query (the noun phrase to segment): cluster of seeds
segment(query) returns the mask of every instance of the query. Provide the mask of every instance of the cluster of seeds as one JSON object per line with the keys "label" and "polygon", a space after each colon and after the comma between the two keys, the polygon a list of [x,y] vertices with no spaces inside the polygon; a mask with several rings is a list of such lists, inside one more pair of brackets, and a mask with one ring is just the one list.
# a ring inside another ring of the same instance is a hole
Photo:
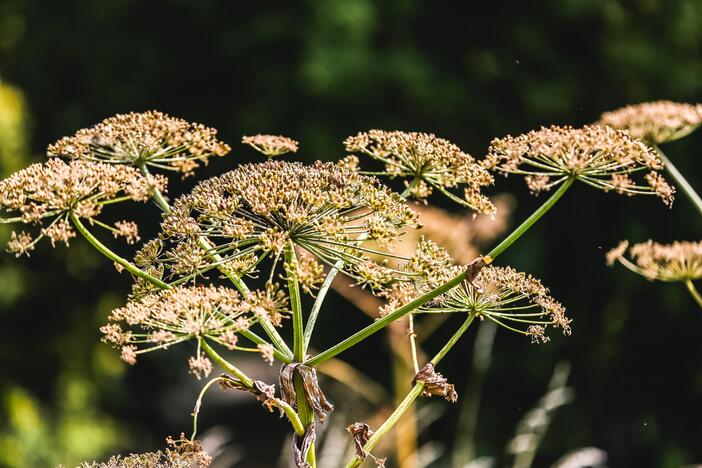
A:
{"label": "cluster of seeds", "polygon": [[[165,349],[173,345],[190,340],[206,340],[237,350],[239,333],[263,318],[278,326],[287,314],[287,301],[285,297],[267,290],[252,292],[244,299],[232,288],[210,286],[179,286],[172,289],[161,291],[130,300],[126,306],[113,310],[110,314],[108,324],[100,328],[104,335],[103,340],[121,349],[121,358],[130,364],[136,363],[137,355],[159,349]],[[212,363],[200,351],[188,360],[190,369],[199,379],[201,375],[207,376],[212,371]]]}
{"label": "cluster of seeds", "polygon": [[[651,280],[670,281],[687,281],[702,278],[702,242],[674,242],[670,244],[661,244],[650,240],[643,243],[636,244],[630,247],[627,241],[623,241],[616,247],[606,254],[607,264],[611,266],[618,261],[629,269]],[[630,260],[624,257],[628,247]]]}
{"label": "cluster of seeds", "polygon": [[[439,138],[432,134],[413,132],[370,130],[348,138],[344,142],[347,152],[363,154],[381,162],[385,165],[385,171],[379,174],[394,178],[398,177],[405,179],[406,193],[417,199],[425,200],[435,189],[451,199],[480,213],[494,213],[495,207],[487,197],[481,193],[481,188],[493,184],[493,177],[471,156],[449,141]],[[344,167],[357,168],[359,158],[352,156],[342,161]],[[463,199],[448,190],[463,187]]]}
{"label": "cluster of seeds", "polygon": [[77,160],[66,162],[54,158],[44,163],[33,164],[0,182],[0,208],[18,217],[3,220],[3,222],[15,221],[40,226],[40,232],[36,237],[26,232],[13,233],[7,249],[17,255],[28,254],[42,237],[47,237],[53,245],[59,242],[68,243],[75,233],[68,219],[71,213],[108,229],[117,237],[125,237],[130,244],[138,241],[138,228],[133,222],[121,221],[113,227],[100,222],[96,219],[102,212],[104,205],[126,200],[147,201],[154,189],[165,190],[166,182],[162,176],[144,178],[136,168]]}
{"label": "cluster of seeds", "polygon": [[603,113],[598,124],[626,130],[631,136],[642,139],[655,145],[675,140],[687,136],[698,128],[702,122],[702,104],[695,105],[668,101],[658,101],[626,106],[617,110]]}
{"label": "cluster of seeds", "polygon": [[287,137],[276,135],[268,135],[259,134],[252,136],[244,136],[242,139],[242,143],[250,146],[261,153],[269,157],[279,156],[290,152],[294,153],[298,151],[299,143],[296,141]]}
{"label": "cluster of seeds", "polygon": [[137,166],[144,164],[159,169],[177,171],[190,176],[200,163],[207,163],[209,156],[225,156],[230,150],[229,146],[217,139],[217,130],[200,124],[192,123],[155,111],[148,111],[143,113],[118,114],[104,120],[93,127],[79,130],[75,135],[63,138],[47,148],[48,155]]}
{"label": "cluster of seeds", "polygon": [[186,439],[183,433],[178,440],[167,437],[167,442],[168,448],[154,452],[150,452],[139,454],[131,454],[127,456],[114,456],[105,462],[82,463],[78,468],[141,468],[145,467],[152,468],[204,468],[209,467],[212,461],[212,457],[204,451],[202,445],[199,441]]}
{"label": "cluster of seeds", "polygon": [[[493,140],[484,163],[487,168],[504,173],[524,175],[528,186],[533,193],[547,191],[573,177],[598,189],[630,195],[643,194],[656,194],[668,205],[672,205],[674,190],[657,171],[663,168],[663,163],[656,153],[639,140],[632,138],[626,131],[600,126],[587,126],[579,128],[551,126],[514,137],[508,136]],[[633,180],[630,174],[647,169],[644,185]]]}
{"label": "cluster of seeds", "polygon": [[[161,264],[156,269],[166,269],[170,277],[193,278],[217,266],[238,276],[253,274],[257,265],[267,256],[277,262],[286,246],[293,245],[298,251],[298,278],[309,292],[322,280],[324,262],[330,266],[341,260],[346,264],[345,272],[356,277],[370,262],[368,244],[387,247],[407,228],[417,227],[417,216],[401,197],[380,184],[377,180],[342,168],[334,164],[318,162],[310,166],[282,161],[268,161],[261,164],[244,165],[226,174],[201,182],[191,193],[177,199],[163,220],[161,238],[169,242],[165,248],[161,242],[149,247],[148,255],[141,255],[138,264]],[[209,248],[203,248],[201,240],[205,236],[212,242]]]}

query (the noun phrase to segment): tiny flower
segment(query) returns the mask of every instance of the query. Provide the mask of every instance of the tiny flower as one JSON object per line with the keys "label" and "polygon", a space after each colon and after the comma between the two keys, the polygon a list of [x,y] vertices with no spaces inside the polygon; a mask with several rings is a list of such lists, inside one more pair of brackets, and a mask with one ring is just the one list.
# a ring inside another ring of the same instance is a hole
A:
{"label": "tiny flower", "polygon": [[650,240],[643,243],[635,244],[628,249],[630,259],[626,258],[625,254],[629,246],[627,241],[623,241],[616,247],[606,254],[607,264],[611,266],[617,261],[632,271],[649,279],[670,282],[696,280],[702,278],[702,242],[677,241],[670,244],[662,244]]}
{"label": "tiny flower", "polygon": [[274,348],[271,344],[265,343],[267,344],[261,344],[257,345],[257,347],[263,360],[272,366],[274,362]]}
{"label": "tiny flower", "polygon": [[[133,298],[123,307],[113,310],[108,317],[109,323],[99,329],[104,335],[102,340],[122,349],[122,359],[131,364],[135,363],[138,355],[158,349],[164,349],[191,339],[211,341],[229,347],[235,346],[237,339],[231,335],[249,328],[257,319],[255,310],[259,307],[255,300],[250,302],[242,299],[235,290],[223,287],[178,286],[168,290],[163,290],[138,298]],[[189,359],[190,371],[199,378],[209,374],[213,365],[201,353]]]}
{"label": "tiny flower", "polygon": [[[495,207],[486,196],[480,193],[481,188],[493,184],[493,177],[474,158],[449,141],[439,138],[432,134],[413,132],[370,130],[348,138],[344,142],[347,152],[363,154],[381,162],[385,165],[385,171],[381,174],[393,178],[405,179],[406,193],[419,200],[425,200],[435,189],[452,200],[470,208],[477,212],[491,214],[495,212]],[[340,164],[355,169],[359,159],[347,159]],[[448,190],[462,186],[465,195],[463,199]]]}
{"label": "tiny flower", "polygon": [[615,128],[627,130],[632,137],[642,139],[653,145],[657,145],[685,137],[697,129],[702,123],[702,104],[690,104],[667,101],[656,101],[627,106],[613,111],[603,113],[598,124]]}
{"label": "tiny flower", "polygon": [[93,127],[79,130],[75,135],[63,138],[48,147],[47,155],[136,166],[143,164],[159,169],[178,171],[188,176],[202,163],[206,164],[210,156],[224,156],[230,151],[230,147],[217,139],[217,131],[201,124],[193,123],[155,111],[149,111],[142,113],[119,114],[104,120]]}
{"label": "tiny flower", "polygon": [[[643,194],[656,194],[670,207],[673,200],[674,190],[657,171],[663,169],[663,164],[656,152],[624,131],[602,126],[587,126],[580,128],[550,126],[515,137],[509,136],[493,140],[484,164],[487,168],[501,172],[506,175],[511,173],[525,176],[528,187],[534,193],[548,191],[569,179],[574,178],[598,189],[630,195]],[[631,175],[643,170],[649,171],[644,178],[646,184],[634,181]]]}
{"label": "tiny flower", "polygon": [[[268,161],[260,164],[247,164],[223,175],[201,182],[188,194],[178,198],[164,218],[161,237],[167,244],[159,258],[173,277],[194,278],[216,266],[239,276],[251,273],[257,264],[267,257],[276,262],[287,245],[293,245],[298,256],[297,277],[305,291],[311,293],[323,281],[323,263],[332,266],[341,259],[345,264],[342,271],[353,277],[358,277],[356,265],[366,263],[369,252],[375,252],[369,243],[386,247],[406,230],[417,226],[417,214],[407,206],[405,200],[382,185],[376,180],[330,163],[318,162],[310,166],[283,161]],[[211,249],[204,251],[199,238],[206,233],[212,244]],[[194,257],[179,268],[175,264],[188,257]],[[213,254],[219,254],[220,260],[212,261]]]}
{"label": "tiny flower", "polygon": [[97,221],[105,204],[126,200],[145,202],[154,188],[165,189],[165,181],[162,177],[146,178],[135,168],[78,160],[66,162],[59,159],[53,159],[43,163],[34,164],[0,181],[0,210],[18,215],[10,220],[37,226],[41,232],[35,237],[26,232],[12,234],[8,250],[17,255],[28,254],[39,240],[45,237],[51,241],[52,247],[59,243],[67,244],[76,234],[68,219],[71,214],[112,231],[116,236],[124,236],[130,244],[138,240],[137,227],[133,222],[121,221],[113,227]]}
{"label": "tiny flower", "polygon": [[298,152],[299,143],[292,139],[283,136],[275,135],[266,135],[258,134],[253,136],[244,136],[242,139],[242,143],[248,145],[269,157],[273,157],[292,152],[293,153]]}
{"label": "tiny flower", "polygon": [[203,377],[207,378],[211,372],[213,368],[212,362],[202,353],[200,353],[196,356],[191,356],[188,361],[189,372],[195,376],[200,381]]}

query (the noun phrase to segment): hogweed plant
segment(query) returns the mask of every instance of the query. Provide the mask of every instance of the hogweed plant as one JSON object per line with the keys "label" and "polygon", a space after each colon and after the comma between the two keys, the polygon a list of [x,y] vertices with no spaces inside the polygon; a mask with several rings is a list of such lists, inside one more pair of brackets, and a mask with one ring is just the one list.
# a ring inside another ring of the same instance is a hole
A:
{"label": "hogweed plant", "polygon": [[[344,144],[350,155],[338,162],[301,163],[271,158],[297,151],[297,142],[281,136],[257,135],[242,140],[270,158],[267,162],[241,165],[222,175],[199,182],[192,191],[171,201],[165,196],[167,172],[190,176],[212,156],[224,156],[230,149],[211,128],[153,111],[118,115],[49,146],[49,161],[23,170],[0,182],[0,206],[8,215],[1,222],[25,224],[39,233],[14,232],[7,249],[16,255],[29,254],[41,238],[66,245],[78,233],[133,280],[133,289],[124,306],[114,310],[100,331],[130,365],[148,353],[188,344],[194,349],[187,364],[195,378],[204,379],[217,372],[199,394],[194,414],[193,447],[199,409],[206,391],[216,384],[225,389],[249,392],[270,411],[276,411],[289,422],[294,433],[293,456],[297,467],[316,466],[316,427],[334,410],[320,385],[316,368],[400,319],[429,315],[460,316],[462,321],[448,341],[427,362],[419,362],[415,345],[412,349],[416,373],[411,389],[381,426],[374,430],[358,420],[348,422],[358,453],[346,466],[358,466],[367,458],[383,463],[372,450],[419,397],[439,396],[455,402],[458,396],[451,382],[436,369],[474,322],[487,320],[539,343],[548,341],[548,332],[554,329],[570,335],[570,322],[564,308],[538,279],[507,266],[494,266],[495,260],[548,211],[576,180],[601,190],[631,195],[657,195],[669,206],[675,191],[658,172],[666,165],[660,154],[625,131],[604,126],[552,127],[493,140],[486,158],[479,161],[448,141],[430,134],[371,130],[348,138]],[[408,202],[409,197],[426,203],[434,191],[476,213],[495,214],[495,205],[482,190],[494,183],[494,173],[523,175],[533,194],[556,189],[542,205],[493,249],[465,264],[459,264],[439,245],[420,237],[412,253],[399,253],[394,249],[403,235],[420,227],[422,220]],[[378,319],[325,350],[311,353],[317,317],[328,312],[324,301],[337,274],[346,281],[368,291],[384,301]],[[138,227],[131,221],[108,224],[101,215],[114,203],[143,202],[151,198],[160,209],[161,234],[144,243],[130,262],[98,239],[97,227],[130,243],[139,242]],[[278,388],[241,371],[232,352],[258,352],[268,363],[280,365]],[[405,189],[398,194],[376,177],[403,180]],[[283,328],[292,329],[292,343],[283,339]],[[264,285],[259,289],[249,289],[253,278]],[[381,162],[382,170],[361,169]],[[645,172],[640,182],[632,177]]]}

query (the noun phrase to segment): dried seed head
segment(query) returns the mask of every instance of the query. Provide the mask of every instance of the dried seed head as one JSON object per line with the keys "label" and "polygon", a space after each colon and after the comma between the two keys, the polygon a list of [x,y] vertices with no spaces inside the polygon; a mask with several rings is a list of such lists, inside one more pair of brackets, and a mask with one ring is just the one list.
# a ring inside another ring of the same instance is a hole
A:
{"label": "dried seed head", "polygon": [[230,147],[217,139],[217,130],[199,124],[172,117],[157,111],[148,111],[143,113],[118,114],[104,120],[93,127],[79,130],[74,136],[64,138],[49,146],[47,152],[49,156],[59,156],[111,163],[137,166],[143,163],[156,168],[182,172],[185,175],[191,175],[200,163],[207,163],[210,156],[224,156],[230,151]]}
{"label": "dried seed head", "polygon": [[[435,189],[452,199],[481,213],[494,213],[495,207],[486,196],[481,194],[481,188],[493,184],[492,175],[478,164],[474,158],[450,142],[430,134],[413,132],[370,130],[348,138],[344,142],[347,152],[364,154],[385,164],[385,175],[393,178],[398,177],[404,179],[409,195],[424,201]],[[448,190],[463,186],[465,194],[464,200],[453,194]],[[347,159],[343,165],[356,168],[358,160]]]}
{"label": "dried seed head", "polygon": [[657,101],[626,106],[613,111],[603,113],[598,124],[626,130],[632,137],[642,139],[651,144],[657,145],[685,137],[697,129],[702,123],[702,104],[690,104],[667,101]]}
{"label": "dried seed head", "polygon": [[114,455],[107,462],[86,462],[79,465],[79,468],[135,468],[139,467],[160,468],[204,468],[209,467],[212,461],[212,457],[205,452],[200,441],[194,440],[186,439],[183,433],[177,441],[171,437],[167,438],[168,448],[162,451],[142,453],[143,454],[131,454],[127,456]]}
{"label": "dried seed head", "polygon": [[[467,280],[418,310],[417,313],[431,313],[433,309],[439,308],[443,312],[449,313],[454,312],[471,313],[482,319],[486,318],[510,330],[533,337],[532,341],[549,341],[544,333],[549,326],[560,329],[569,336],[571,319],[566,317],[565,308],[548,294],[548,289],[543,286],[540,281],[531,276],[508,267],[485,266],[484,261],[482,266],[474,273],[472,281]],[[449,276],[454,277],[457,269],[465,269],[467,278],[470,266],[464,267],[455,267]]]}
{"label": "dried seed head", "polygon": [[[360,244],[359,238],[380,245],[388,245],[406,229],[417,227],[417,216],[399,196],[380,184],[377,180],[342,168],[334,164],[318,162],[310,166],[282,161],[269,161],[264,163],[244,165],[224,175],[201,182],[191,193],[177,199],[162,223],[162,237],[169,244],[159,258],[174,275],[186,274],[193,277],[212,268],[214,263],[204,250],[198,251],[195,246],[205,232],[213,242],[210,251],[222,256],[217,263],[238,276],[249,274],[258,262],[267,256],[277,258],[288,244],[292,243],[298,252],[298,279],[309,293],[321,282],[323,271],[321,263],[332,265],[340,259],[346,263],[345,272],[352,276],[357,275],[355,265],[366,261],[369,248]],[[189,269],[175,269],[167,265],[186,255],[196,256]]]}
{"label": "dried seed head", "polygon": [[625,255],[629,243],[624,241],[606,254],[607,264],[611,265],[618,261],[629,269],[651,280],[670,281],[681,281],[694,280],[702,278],[702,242],[677,241],[670,244],[662,244],[650,241],[633,245],[629,250],[630,261]]}
{"label": "dried seed head", "polygon": [[[47,237],[54,246],[58,241],[66,244],[76,234],[67,219],[71,212],[92,222],[101,214],[105,203],[126,200],[145,202],[155,188],[165,190],[166,182],[162,177],[144,177],[134,168],[77,160],[66,162],[59,159],[53,159],[43,163],[34,164],[0,181],[0,208],[5,212],[17,214],[17,221],[38,226],[41,231],[36,238],[25,232],[13,234],[8,249],[17,255],[28,253],[41,238]],[[117,236],[124,236],[130,244],[139,239],[137,225],[123,220],[112,227],[106,226]]]}
{"label": "dried seed head", "polygon": [[242,143],[248,145],[269,157],[279,156],[290,152],[294,153],[298,151],[299,143],[292,139],[278,135],[266,135],[259,134],[252,136],[244,136],[242,139]]}
{"label": "dried seed head", "polygon": [[[122,350],[122,359],[133,365],[138,354],[168,347],[192,339],[206,339],[230,348],[234,339],[232,335],[247,329],[261,317],[267,314],[266,310],[258,305],[259,298],[253,292],[249,299],[243,301],[235,290],[223,287],[178,286],[172,289],[159,291],[128,302],[126,306],[113,310],[110,314],[109,323],[100,329],[103,334],[103,340]],[[189,359],[190,371],[199,378],[208,375],[212,369],[212,363],[202,353]]]}
{"label": "dried seed head", "polygon": [[[550,190],[570,178],[575,178],[602,190],[630,195],[641,194],[656,194],[670,207],[675,190],[656,171],[663,168],[663,163],[655,152],[640,141],[630,136],[626,131],[600,126],[587,126],[580,128],[550,126],[515,137],[509,136],[493,140],[484,164],[487,168],[507,174],[513,173],[523,175],[531,191],[537,193]],[[646,185],[634,181],[630,175],[641,170],[650,170],[645,179]]]}

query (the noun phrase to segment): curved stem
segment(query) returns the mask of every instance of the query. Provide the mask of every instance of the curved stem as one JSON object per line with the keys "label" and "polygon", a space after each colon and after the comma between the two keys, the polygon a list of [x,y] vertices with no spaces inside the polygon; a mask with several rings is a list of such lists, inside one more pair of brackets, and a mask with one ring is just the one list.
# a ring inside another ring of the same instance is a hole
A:
{"label": "curved stem", "polygon": [[250,378],[239,369],[230,363],[216,352],[204,339],[200,339],[199,343],[204,351],[223,368],[229,373],[233,375],[243,383],[246,387],[253,388],[253,380]]}
{"label": "curved stem", "polygon": [[[418,381],[395,410],[369,439],[363,447],[363,451],[368,454],[385,434],[390,431],[421,394],[424,388],[424,383]],[[443,358],[466,332],[475,318],[475,314],[470,314],[464,322],[444,346],[434,357],[430,362],[435,365],[439,363]],[[359,466],[363,461],[357,454],[346,466],[346,468],[354,468]]]}
{"label": "curved stem", "polygon": [[93,247],[109,259],[121,266],[132,274],[149,282],[162,289],[170,289],[169,285],[161,280],[150,275],[125,259],[119,256],[99,241],[83,224],[75,213],[71,211],[69,215],[74,226]]}
{"label": "curved stem", "polygon": [[576,178],[570,177],[560,186],[556,192],[552,194],[550,198],[534,212],[507,237],[498,245],[486,255],[494,259],[515,242],[520,237],[554,205],[559,200],[572,184]]}
{"label": "curved stem", "polygon": [[688,279],[688,280],[685,281],[685,285],[691,295],[697,304],[702,308],[702,297],[694,285],[692,281]]}
{"label": "curved stem", "polygon": [[681,172],[677,169],[661,149],[656,144],[653,147],[663,161],[666,170],[674,180],[677,186],[681,188],[686,195],[695,206],[702,215],[702,200],[694,189],[684,177]]}
{"label": "curved stem", "polygon": [[202,400],[205,394],[213,384],[223,379],[219,376],[210,380],[201,390],[196,401],[193,413],[192,412],[193,420],[193,431],[190,440],[193,441],[197,433],[197,426],[198,418],[201,406]]}

